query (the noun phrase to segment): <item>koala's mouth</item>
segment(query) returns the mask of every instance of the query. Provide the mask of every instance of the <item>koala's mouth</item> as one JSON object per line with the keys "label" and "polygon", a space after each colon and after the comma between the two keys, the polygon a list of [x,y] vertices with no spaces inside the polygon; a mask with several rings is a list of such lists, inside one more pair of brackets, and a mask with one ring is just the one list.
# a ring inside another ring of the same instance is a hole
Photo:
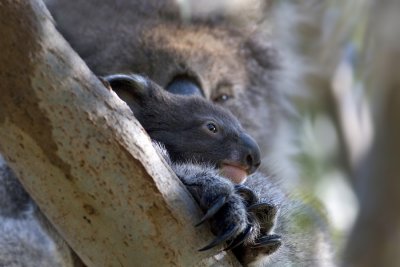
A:
{"label": "koala's mouth", "polygon": [[234,183],[239,184],[244,183],[249,173],[249,169],[241,165],[229,162],[230,163],[224,162],[220,165],[220,171],[221,175],[229,179]]}

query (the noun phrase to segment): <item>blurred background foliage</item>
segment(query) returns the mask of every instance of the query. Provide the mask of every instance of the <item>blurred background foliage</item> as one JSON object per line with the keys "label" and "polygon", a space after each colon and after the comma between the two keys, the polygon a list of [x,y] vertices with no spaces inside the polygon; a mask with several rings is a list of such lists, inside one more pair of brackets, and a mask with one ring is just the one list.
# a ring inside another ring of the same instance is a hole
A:
{"label": "blurred background foliage", "polygon": [[296,120],[298,132],[297,141],[300,149],[296,159],[300,166],[302,185],[305,189],[313,191],[326,207],[328,216],[333,225],[334,231],[338,242],[342,243],[353,225],[358,209],[358,203],[351,184],[355,163],[371,143],[372,129],[369,106],[366,102],[365,94],[358,64],[361,51],[365,42],[365,32],[368,14],[368,1],[359,0],[351,1],[298,1],[299,15],[298,22],[294,31],[298,34],[298,43],[296,48],[301,62],[305,93],[296,99],[300,119]]}
{"label": "blurred background foliage", "polygon": [[400,225],[399,212],[396,206],[400,204],[400,103],[400,10],[400,1],[392,0],[379,1],[365,0],[342,1],[338,0],[320,1],[296,1],[298,18],[295,31],[298,36],[295,48],[300,56],[301,68],[305,92],[295,99],[299,111],[297,123],[297,141],[300,149],[296,157],[301,173],[301,187],[316,194],[325,206],[335,234],[337,249],[343,260],[343,266],[400,266]]}

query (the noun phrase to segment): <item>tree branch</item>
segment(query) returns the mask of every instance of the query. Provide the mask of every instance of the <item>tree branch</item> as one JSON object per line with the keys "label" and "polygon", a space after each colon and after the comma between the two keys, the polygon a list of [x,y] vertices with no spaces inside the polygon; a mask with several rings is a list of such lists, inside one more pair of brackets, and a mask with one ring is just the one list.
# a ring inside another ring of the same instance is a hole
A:
{"label": "tree branch", "polygon": [[[68,243],[88,266],[131,266],[139,263],[143,266],[210,266],[215,260],[205,259],[211,255],[197,252],[198,248],[213,239],[205,226],[195,230],[193,226],[200,217],[200,212],[185,188],[155,152],[149,139],[127,106],[112,92],[105,89],[83,62],[54,28],[49,13],[40,1],[21,1],[7,0],[0,2],[0,73],[1,87],[0,108],[0,150],[40,208]],[[227,253],[217,266],[237,266],[237,261]]]}

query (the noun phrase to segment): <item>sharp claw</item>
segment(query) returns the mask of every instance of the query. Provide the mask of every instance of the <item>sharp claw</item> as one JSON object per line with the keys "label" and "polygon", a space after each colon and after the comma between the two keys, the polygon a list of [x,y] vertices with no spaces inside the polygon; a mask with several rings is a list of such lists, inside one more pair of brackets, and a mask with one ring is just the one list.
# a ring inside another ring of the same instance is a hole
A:
{"label": "sharp claw", "polygon": [[252,246],[253,248],[268,247],[279,247],[281,244],[281,236],[274,234],[270,235],[269,235],[261,237],[256,240],[254,245]]}
{"label": "sharp claw", "polygon": [[251,225],[249,225],[246,229],[231,242],[230,243],[224,250],[225,251],[233,249],[242,244],[251,233],[253,229],[253,226]]}
{"label": "sharp claw", "polygon": [[248,205],[249,205],[258,201],[258,198],[254,192],[249,188],[243,185],[235,185],[235,188],[236,192],[240,194]]}
{"label": "sharp claw", "polygon": [[216,237],[213,241],[206,246],[198,250],[199,251],[204,251],[212,248],[228,240],[236,233],[237,229],[234,225],[231,225],[225,233],[221,235]]}
{"label": "sharp claw", "polygon": [[226,196],[221,196],[212,204],[211,208],[208,209],[206,213],[202,218],[195,226],[196,227],[200,225],[210,218],[215,215],[226,202],[227,198]]}

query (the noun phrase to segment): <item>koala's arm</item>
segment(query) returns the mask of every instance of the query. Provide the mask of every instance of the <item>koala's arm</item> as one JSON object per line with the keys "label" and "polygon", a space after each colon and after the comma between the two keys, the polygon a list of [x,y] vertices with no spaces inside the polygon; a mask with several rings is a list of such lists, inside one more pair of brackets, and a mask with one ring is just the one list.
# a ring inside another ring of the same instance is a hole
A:
{"label": "koala's arm", "polygon": [[156,142],[152,142],[154,146],[163,157],[190,192],[206,215],[198,224],[208,221],[210,222],[212,231],[217,237],[208,245],[202,249],[207,249],[221,244],[225,241],[230,241],[232,246],[240,242],[254,239],[257,227],[256,224],[250,224],[247,209],[241,194],[243,191],[228,180],[220,176],[215,169],[207,165],[190,163],[175,163],[170,160],[168,153],[162,145]]}
{"label": "koala's arm", "polygon": [[[171,162],[167,152],[159,143],[153,143],[188,189],[206,214],[213,214],[208,217],[212,232],[217,235],[216,240],[220,243],[229,242],[239,236],[248,229],[249,225],[253,227],[251,231],[233,251],[237,257],[244,266],[334,266],[331,254],[327,223],[324,215],[319,212],[317,208],[303,199],[287,194],[282,188],[266,176],[260,173],[256,173],[250,176],[244,185],[254,194],[253,199],[249,199],[248,194],[242,194],[240,188],[228,180],[220,176],[215,169],[203,164],[177,163]],[[228,238],[221,238],[233,224],[236,234],[230,234]],[[225,197],[225,201],[219,201]]]}
{"label": "koala's arm", "polygon": [[155,147],[163,156],[170,165],[174,171],[194,197],[205,214],[201,222],[209,221],[211,227],[211,231],[217,236],[212,242],[202,249],[208,249],[218,245],[226,243],[225,250],[232,249],[242,263],[249,264],[255,261],[260,257],[266,257],[276,251],[281,245],[281,240],[280,236],[272,233],[277,212],[277,208],[271,200],[267,199],[260,199],[254,191],[246,186],[233,184],[230,180],[220,176],[218,172],[215,168],[203,164],[187,163],[176,163],[171,161],[166,150],[159,144],[154,142]]}

